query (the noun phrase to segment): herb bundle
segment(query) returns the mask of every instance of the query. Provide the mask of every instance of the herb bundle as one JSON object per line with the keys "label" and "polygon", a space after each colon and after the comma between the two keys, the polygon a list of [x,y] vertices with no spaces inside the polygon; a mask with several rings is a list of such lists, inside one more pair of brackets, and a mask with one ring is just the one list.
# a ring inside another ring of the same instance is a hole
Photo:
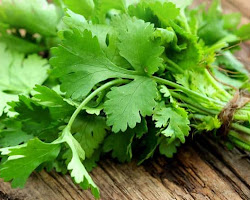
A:
{"label": "herb bundle", "polygon": [[7,181],[12,181],[12,187],[23,187],[30,174],[35,170],[55,170],[60,173],[70,173],[72,179],[84,189],[90,188],[95,197],[99,198],[99,189],[88,174],[96,165],[102,155],[109,153],[121,162],[129,162],[134,152],[138,154],[139,164],[153,156],[156,150],[168,157],[172,156],[189,135],[210,131],[229,145],[238,147],[250,151],[250,90],[249,75],[243,64],[236,59],[233,53],[238,50],[240,42],[250,39],[250,23],[239,27],[241,16],[237,13],[223,15],[218,0],[213,1],[209,9],[204,4],[194,9],[189,8],[192,0],[145,0],[138,1],[112,0],[58,0],[50,4],[43,0],[3,0],[0,4],[0,145],[1,158],[0,177]]}

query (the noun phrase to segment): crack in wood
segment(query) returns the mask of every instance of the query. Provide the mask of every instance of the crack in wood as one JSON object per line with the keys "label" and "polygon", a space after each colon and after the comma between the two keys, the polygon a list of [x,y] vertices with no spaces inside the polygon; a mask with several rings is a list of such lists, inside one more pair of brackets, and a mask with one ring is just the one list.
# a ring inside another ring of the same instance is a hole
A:
{"label": "crack in wood", "polygon": [[3,200],[21,200],[18,198],[14,198],[10,196],[9,195],[4,193],[1,191],[0,192],[0,199]]}

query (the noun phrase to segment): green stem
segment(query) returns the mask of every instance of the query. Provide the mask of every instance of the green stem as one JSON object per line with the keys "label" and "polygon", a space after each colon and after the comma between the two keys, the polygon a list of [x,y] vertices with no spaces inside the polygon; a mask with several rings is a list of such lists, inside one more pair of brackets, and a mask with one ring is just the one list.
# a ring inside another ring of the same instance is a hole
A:
{"label": "green stem", "polygon": [[175,71],[176,70],[181,73],[183,73],[183,69],[178,65],[167,57],[164,57],[164,60],[165,62],[173,67],[174,67],[175,70],[171,70],[171,71]]}
{"label": "green stem", "polygon": [[192,106],[195,107],[200,110],[204,112],[206,112],[206,114],[213,115],[217,115],[219,112],[215,110],[209,109],[206,108],[202,106],[197,102],[194,101],[189,98],[175,92],[170,91],[171,95],[176,98],[182,100]]}
{"label": "green stem", "polygon": [[249,135],[250,135],[250,129],[246,127],[236,123],[232,123],[231,126],[233,129],[240,131]]}
{"label": "green stem", "polygon": [[193,106],[189,104],[183,103],[179,103],[180,106],[183,107],[190,109],[188,108],[192,109],[191,110],[201,114],[207,115],[208,113],[206,111],[200,110],[200,109]]}
{"label": "green stem", "polygon": [[88,96],[84,99],[84,101],[80,104],[71,117],[69,121],[67,126],[69,129],[70,130],[73,123],[77,116],[86,105],[87,104],[100,92],[114,85],[118,84],[127,83],[128,81],[129,80],[117,79],[119,80],[114,80],[107,83],[103,85],[94,91]]}
{"label": "green stem", "polygon": [[202,121],[206,116],[205,115],[197,114],[192,114],[191,117],[195,119],[201,120]]}
{"label": "green stem", "polygon": [[239,147],[244,149],[248,151],[250,151],[250,138],[248,135],[247,137],[239,134],[240,133],[238,133],[234,131],[230,131],[228,136],[229,140]]}
{"label": "green stem", "polygon": [[218,84],[218,83],[211,75],[208,71],[209,70],[205,69],[205,74],[209,81],[218,92],[219,95],[220,93],[222,98],[224,98],[221,100],[226,101],[228,101],[229,98],[229,100],[233,97],[219,85]]}
{"label": "green stem", "polygon": [[241,141],[237,140],[237,139],[233,137],[231,138],[230,139],[232,143],[233,143],[240,148],[246,150],[246,151],[250,151],[250,146]]}
{"label": "green stem", "polygon": [[245,121],[249,121],[249,117],[245,115],[234,114],[236,115],[234,115],[234,120]]}
{"label": "green stem", "polygon": [[194,91],[188,89],[178,84],[168,80],[161,78],[153,76],[152,78],[157,82],[161,84],[167,85],[174,88],[178,89],[182,91],[188,95],[192,97],[192,96],[200,99],[207,102],[208,101],[209,103],[212,102],[223,106],[223,108],[225,103],[221,102],[222,101],[215,100],[211,98],[201,95],[201,94]]}
{"label": "green stem", "polygon": [[227,47],[227,43],[223,41],[220,41],[216,43],[210,47],[205,51],[206,54],[210,54],[212,52],[216,52],[214,51],[219,50],[225,47]]}

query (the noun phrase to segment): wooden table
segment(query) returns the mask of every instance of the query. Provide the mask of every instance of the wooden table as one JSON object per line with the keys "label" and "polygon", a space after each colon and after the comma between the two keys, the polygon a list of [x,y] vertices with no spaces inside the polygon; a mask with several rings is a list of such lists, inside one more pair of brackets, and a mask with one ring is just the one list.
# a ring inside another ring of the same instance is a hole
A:
{"label": "wooden table", "polygon": [[[101,192],[101,199],[106,200],[147,200],[194,199],[201,200],[209,199],[213,200],[220,199],[227,200],[250,199],[250,163],[249,155],[237,149],[230,151],[226,150],[223,146],[203,136],[197,136],[194,141],[190,141],[179,149],[178,153],[174,159],[168,159],[160,156],[148,161],[141,166],[137,166],[135,161],[129,164],[119,164],[107,158],[99,163],[99,167],[94,170],[91,174],[94,180],[100,188]],[[10,184],[6,183],[0,182],[0,199],[7,200],[21,200],[25,199],[30,200],[40,199],[45,200],[89,200],[94,199],[89,191],[83,191],[73,184],[69,176],[62,176],[56,173],[48,173],[44,172],[38,173],[34,173],[28,181],[25,189],[11,189]],[[250,4],[249,0],[222,0],[223,5],[225,12],[234,11],[240,11],[243,15],[242,23],[249,22],[250,16]],[[250,70],[250,43],[242,45],[243,50],[237,55]],[[201,0],[195,2],[205,2]]]}

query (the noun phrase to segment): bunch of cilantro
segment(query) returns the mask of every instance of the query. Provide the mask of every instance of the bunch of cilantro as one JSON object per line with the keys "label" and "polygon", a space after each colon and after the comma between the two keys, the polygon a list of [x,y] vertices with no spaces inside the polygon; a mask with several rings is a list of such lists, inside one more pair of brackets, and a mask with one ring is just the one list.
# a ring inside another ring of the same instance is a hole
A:
{"label": "bunch of cilantro", "polygon": [[[0,177],[7,181],[12,181],[12,187],[23,187],[30,174],[35,170],[55,170],[60,173],[70,173],[72,179],[84,189],[90,188],[95,197],[99,197],[99,190],[88,173],[95,167],[101,156],[110,152],[112,156],[122,162],[129,162],[135,152],[140,163],[153,156],[156,151],[168,157],[172,156],[189,135],[209,131],[219,136],[222,122],[218,116],[222,110],[234,96],[236,89],[250,91],[249,75],[243,64],[237,60],[233,54],[239,47],[240,42],[250,39],[250,23],[239,27],[241,15],[237,13],[223,15],[219,1],[215,0],[207,11],[205,4],[193,9],[187,8],[193,0],[129,0],[58,0],[48,4],[46,0],[2,0],[0,4],[0,149],[1,154]],[[221,140],[246,150],[250,150],[250,103],[235,111],[228,135]]]}

